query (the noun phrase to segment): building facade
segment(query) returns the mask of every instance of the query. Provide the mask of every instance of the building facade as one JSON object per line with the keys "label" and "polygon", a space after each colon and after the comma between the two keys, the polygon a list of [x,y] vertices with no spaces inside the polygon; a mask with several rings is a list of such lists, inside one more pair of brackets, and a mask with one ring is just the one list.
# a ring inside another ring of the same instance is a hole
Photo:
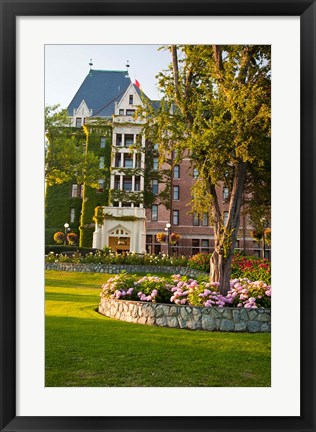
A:
{"label": "building facade", "polygon": [[[51,231],[60,229],[62,214],[73,230],[80,233],[80,245],[102,249],[107,246],[117,253],[131,251],[138,253],[167,253],[186,255],[212,252],[214,245],[214,233],[207,214],[197,215],[190,209],[191,189],[198,176],[198,172],[192,164],[189,155],[173,166],[159,166],[159,143],[150,143],[142,133],[144,122],[134,115],[138,107],[142,106],[145,95],[129,78],[127,71],[99,71],[91,70],[68,107],[68,113],[71,119],[72,127],[85,132],[85,151],[92,151],[99,157],[100,168],[104,169],[104,177],[99,179],[99,190],[85,185],[59,185],[48,188],[46,200],[46,229]],[[270,257],[270,249],[268,245],[256,241],[252,236],[253,229],[246,214],[242,213],[236,248],[248,254]],[[64,199],[58,221],[53,221],[52,210],[52,197],[65,197],[67,192],[71,195]],[[224,187],[218,186],[218,194],[222,197],[221,204],[224,220],[228,212],[229,191]],[[176,233],[180,238],[172,245],[171,240]],[[160,101],[150,101],[156,105]],[[76,200],[76,207],[71,203]]]}

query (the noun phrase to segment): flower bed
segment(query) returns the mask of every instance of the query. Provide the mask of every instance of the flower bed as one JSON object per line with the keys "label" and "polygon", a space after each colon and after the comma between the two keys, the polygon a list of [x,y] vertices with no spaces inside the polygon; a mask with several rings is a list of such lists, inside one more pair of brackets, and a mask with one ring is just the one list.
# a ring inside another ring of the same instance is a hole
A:
{"label": "flower bed", "polygon": [[209,308],[215,306],[219,308],[226,307],[249,308],[253,309],[262,308],[270,308],[271,302],[271,287],[261,281],[252,282],[247,279],[233,279],[230,284],[230,289],[225,297],[218,290],[218,284],[205,281],[206,280],[199,281],[195,279],[190,279],[186,276],[174,275],[170,277],[147,276],[140,278],[136,275],[133,275],[124,272],[109,279],[107,283],[102,286],[101,298],[128,300],[139,300],[143,302],[160,303],[173,303],[179,305],[188,305]]}
{"label": "flower bed", "polygon": [[[62,252],[60,254],[52,252],[48,253],[45,259],[46,264],[57,263],[89,264],[104,265],[127,265],[187,267],[191,269],[200,272],[209,273],[210,261],[210,254],[201,253],[192,256],[190,259],[184,256],[168,256],[164,254],[153,255],[149,254],[136,254],[132,252],[124,254],[116,254],[109,251],[102,251],[98,250],[94,252],[84,251],[77,250],[72,254],[66,254]],[[268,260],[244,256],[238,253],[233,256],[231,279],[239,279],[246,278],[250,280],[260,280],[269,285],[271,282],[271,264]]]}
{"label": "flower bed", "polygon": [[232,280],[230,289],[225,297],[218,292],[217,284],[211,284],[205,281],[199,281],[178,275],[168,277],[147,276],[140,278],[135,275],[130,275],[125,272],[109,279],[102,287],[99,311],[103,315],[125,321],[143,324],[196,330],[250,332],[271,332],[271,287],[262,282],[251,282],[247,280]]}

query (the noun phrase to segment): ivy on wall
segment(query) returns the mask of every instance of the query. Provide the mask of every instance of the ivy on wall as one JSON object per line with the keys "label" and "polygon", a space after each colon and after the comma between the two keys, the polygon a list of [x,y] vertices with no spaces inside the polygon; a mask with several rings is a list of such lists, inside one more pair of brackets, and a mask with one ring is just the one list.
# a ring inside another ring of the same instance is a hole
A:
{"label": "ivy on wall", "polygon": [[[64,227],[64,223],[68,222],[72,231],[78,234],[79,232],[79,224],[82,202],[81,198],[71,198],[71,184],[65,183],[67,184],[47,186],[45,205],[45,244],[54,244],[53,236],[56,231],[63,231]],[[73,208],[75,212],[75,217],[74,222],[70,223],[70,209]]]}
{"label": "ivy on wall", "polygon": [[[152,143],[147,141],[146,144],[145,170],[144,179],[144,207],[150,207],[154,204],[160,204],[165,205],[168,210],[170,208],[171,190],[171,176],[172,174],[171,163],[169,168],[159,169],[156,171],[153,170],[153,162],[155,157],[159,159],[159,154],[157,150],[154,150]],[[152,180],[158,180],[159,185],[164,184],[164,189],[157,194],[152,193]]]}
{"label": "ivy on wall", "polygon": [[140,205],[138,204],[143,203],[144,197],[144,195],[142,191],[137,192],[125,191],[121,190],[111,189],[110,192],[110,198],[111,202],[116,202],[131,203],[135,205]]}
{"label": "ivy on wall", "polygon": [[[86,140],[86,152],[93,152],[96,156],[104,158],[104,166],[102,179],[104,182],[102,189],[97,189],[84,185],[83,192],[82,211],[80,229],[80,247],[91,247],[93,238],[94,226],[94,220],[93,222],[95,208],[102,205],[106,206],[109,202],[110,171],[111,159],[112,128],[107,124],[109,123],[100,121],[85,126]],[[105,137],[105,146],[101,148],[101,137]]]}
{"label": "ivy on wall", "polygon": [[100,226],[103,224],[106,219],[109,220],[132,221],[143,220],[145,219],[143,218],[139,218],[135,216],[131,215],[114,216],[114,215],[108,212],[104,212],[104,208],[101,206],[99,206],[95,208],[94,219],[93,217],[94,222],[98,224]]}

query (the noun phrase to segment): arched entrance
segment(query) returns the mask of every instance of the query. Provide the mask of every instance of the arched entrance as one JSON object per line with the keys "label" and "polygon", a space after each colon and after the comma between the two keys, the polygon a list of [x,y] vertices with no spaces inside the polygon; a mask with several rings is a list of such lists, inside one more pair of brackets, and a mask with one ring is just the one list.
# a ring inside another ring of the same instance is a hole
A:
{"label": "arched entrance", "polygon": [[108,237],[108,245],[114,252],[119,253],[129,252],[130,250],[130,232],[125,229],[124,227],[120,226],[119,226],[109,231]]}

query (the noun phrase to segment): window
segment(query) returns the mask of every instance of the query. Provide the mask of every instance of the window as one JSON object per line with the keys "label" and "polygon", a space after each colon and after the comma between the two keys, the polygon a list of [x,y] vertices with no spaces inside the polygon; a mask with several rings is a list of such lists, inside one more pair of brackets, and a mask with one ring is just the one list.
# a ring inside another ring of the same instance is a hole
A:
{"label": "window", "polygon": [[120,186],[121,184],[120,180],[120,176],[116,175],[118,176],[115,176],[114,181],[114,189],[116,190],[120,190]]}
{"label": "window", "polygon": [[180,167],[181,166],[177,165],[175,167],[174,165],[173,172],[173,178],[175,179],[179,179],[180,177]]}
{"label": "window", "polygon": [[78,186],[77,184],[73,184],[72,186],[71,197],[74,198],[78,197]]}
{"label": "window", "polygon": [[127,168],[133,168],[133,160],[131,155],[125,153],[124,156],[124,167]]}
{"label": "window", "polygon": [[80,118],[76,118],[76,126],[77,128],[81,127],[82,123],[82,119]]}
{"label": "window", "polygon": [[154,171],[158,171],[158,158],[156,157],[154,158],[153,159],[153,169]]}
{"label": "window", "polygon": [[224,226],[226,226],[228,218],[228,211],[224,211],[223,214],[223,218]]}
{"label": "window", "polygon": [[193,215],[193,226],[199,226],[200,221],[199,214],[196,212],[194,212]]}
{"label": "window", "polygon": [[196,179],[198,178],[199,174],[198,170],[196,169],[198,168],[194,168],[193,171],[193,178]]}
{"label": "window", "polygon": [[99,185],[98,193],[99,192],[103,192],[104,190],[104,181],[103,179],[99,179],[98,183]]}
{"label": "window", "polygon": [[121,153],[117,153],[115,156],[115,167],[121,167]]}
{"label": "window", "polygon": [[100,140],[100,146],[101,148],[105,148],[106,140],[106,138],[105,137],[101,137]]}
{"label": "window", "polygon": [[201,248],[202,246],[201,252],[208,253],[209,251],[209,240],[207,239],[202,239],[201,242]]}
{"label": "window", "polygon": [[229,188],[225,187],[223,189],[223,201],[227,201],[228,199],[229,194],[228,189]]}
{"label": "window", "polygon": [[133,95],[129,95],[129,104],[132,105],[133,103]]}
{"label": "window", "polygon": [[122,134],[117,134],[116,137],[116,146],[122,146]]}
{"label": "window", "polygon": [[173,199],[175,200],[179,200],[179,198],[180,186],[173,186]]}
{"label": "window", "polygon": [[75,210],[76,209],[72,208],[70,210],[70,223],[74,223],[75,219]]}
{"label": "window", "polygon": [[202,226],[209,226],[209,218],[208,213],[203,213],[202,224]]}
{"label": "window", "polygon": [[137,153],[135,158],[136,168],[141,168],[141,154],[139,153]]}
{"label": "window", "polygon": [[172,159],[177,159],[178,155],[178,150],[173,150],[172,153]]}
{"label": "window", "polygon": [[179,210],[173,210],[173,225],[179,225]]}
{"label": "window", "polygon": [[157,151],[158,151],[159,148],[158,143],[156,143],[153,145],[153,149]]}
{"label": "window", "polygon": [[134,190],[136,191],[140,191],[140,176],[135,176],[135,183]]}
{"label": "window", "polygon": [[124,115],[124,109],[119,109],[119,115]]}
{"label": "window", "polygon": [[152,221],[157,221],[158,219],[158,206],[156,205],[152,205],[151,212],[152,213],[151,218]]}
{"label": "window", "polygon": [[128,192],[132,191],[132,178],[130,177],[123,177],[123,190]]}
{"label": "window", "polygon": [[124,137],[124,145],[125,147],[129,147],[133,144],[134,140],[134,135],[130,134],[125,134]]}
{"label": "window", "polygon": [[100,169],[104,169],[104,160],[105,160],[104,156],[100,156],[99,159],[99,167]]}
{"label": "window", "polygon": [[135,111],[134,109],[126,109],[126,116],[133,116],[134,115]]}
{"label": "window", "polygon": [[153,181],[152,179],[152,193],[154,194],[158,194],[158,180],[154,179]]}
{"label": "window", "polygon": [[152,243],[153,240],[153,236],[151,235],[146,235],[146,243]]}
{"label": "window", "polygon": [[192,255],[200,253],[199,252],[199,239],[192,239]]}

